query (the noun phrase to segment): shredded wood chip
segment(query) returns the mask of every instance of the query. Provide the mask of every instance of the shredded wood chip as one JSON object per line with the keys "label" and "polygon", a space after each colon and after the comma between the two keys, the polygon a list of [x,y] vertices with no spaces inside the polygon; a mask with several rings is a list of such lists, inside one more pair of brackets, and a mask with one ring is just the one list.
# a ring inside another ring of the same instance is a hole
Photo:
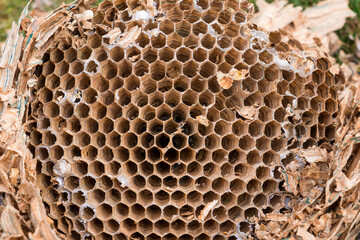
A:
{"label": "shredded wood chip", "polygon": [[300,155],[305,158],[307,162],[311,163],[320,162],[326,162],[327,160],[327,154],[326,149],[317,148],[315,147],[311,147],[313,148],[303,149],[300,153]]}
{"label": "shredded wood chip", "polygon": [[[131,43],[135,41],[140,34],[141,32],[141,28],[137,27],[139,26],[134,26],[123,36],[117,41],[115,41],[117,45],[123,48],[127,48]],[[117,35],[116,38],[119,36],[121,35]]]}

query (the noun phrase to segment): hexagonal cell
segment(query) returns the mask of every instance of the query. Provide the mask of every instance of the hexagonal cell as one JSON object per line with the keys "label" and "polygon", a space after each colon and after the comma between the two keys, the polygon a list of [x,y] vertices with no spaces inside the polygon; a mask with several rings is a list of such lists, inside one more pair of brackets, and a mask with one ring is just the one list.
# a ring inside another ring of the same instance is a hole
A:
{"label": "hexagonal cell", "polygon": [[54,49],[54,50],[50,52],[50,60],[55,63],[61,62],[63,60],[64,56],[64,55],[63,51],[58,48]]}
{"label": "hexagonal cell", "polygon": [[230,192],[227,192],[222,195],[221,196],[221,204],[226,207],[228,208],[234,205],[235,205],[237,200],[235,195],[234,194]]}
{"label": "hexagonal cell", "polygon": [[105,117],[106,115],[107,110],[105,106],[102,104],[98,102],[97,102],[91,105],[91,113],[90,113],[92,118],[99,120]]}
{"label": "hexagonal cell", "polygon": [[89,76],[84,73],[81,74],[76,76],[75,79],[75,86],[80,89],[83,90],[87,89],[90,85],[90,80]]}
{"label": "hexagonal cell", "polygon": [[[256,63],[258,56],[256,52],[250,49],[246,50],[242,55],[242,58],[244,62],[250,65],[252,65]],[[247,41],[246,44],[248,44]]]}
{"label": "hexagonal cell", "polygon": [[153,49],[149,47],[145,49],[144,49],[142,53],[142,56],[145,61],[151,64],[152,63],[156,61],[158,56],[158,54],[157,50]]}
{"label": "hexagonal cell", "polygon": [[116,212],[113,214],[115,215],[121,219],[123,219],[127,217],[128,217],[129,211],[129,207],[126,205],[122,203],[119,203],[116,207]]}
{"label": "hexagonal cell", "polygon": [[159,218],[161,215],[161,210],[158,206],[154,205],[152,205],[146,208],[146,217],[151,220],[155,221],[155,220],[159,219]]}
{"label": "hexagonal cell", "polygon": [[[70,68],[71,73],[75,75],[78,75],[84,71],[84,66],[83,62],[80,61],[76,61],[76,62],[71,63]],[[61,72],[60,75],[62,75]]]}
{"label": "hexagonal cell", "polygon": [[[182,102],[188,106],[190,106],[194,105],[197,101],[198,97],[196,93],[195,91],[194,93],[194,91],[190,89],[186,91],[182,96]],[[184,108],[183,106],[182,108]],[[184,119],[185,121],[185,118]]]}
{"label": "hexagonal cell", "polygon": [[249,150],[253,148],[255,146],[255,142],[252,137],[248,136],[250,135],[245,135],[244,137],[240,138],[239,143],[239,147],[244,150]]}
{"label": "hexagonal cell", "polygon": [[53,102],[49,102],[45,104],[43,109],[44,113],[44,115],[50,118],[54,118],[58,116],[60,112],[59,106]]}
{"label": "hexagonal cell", "polygon": [[245,219],[250,219],[259,217],[259,214],[258,209],[254,208],[249,208],[247,209],[246,209],[244,213]]}
{"label": "hexagonal cell", "polygon": [[134,220],[133,220],[129,218],[126,219],[122,221],[121,220],[120,227],[120,231],[128,235],[129,235],[135,232],[137,228],[137,225]]}
{"label": "hexagonal cell", "polygon": [[281,102],[281,96],[280,96],[275,92],[273,92],[269,94],[264,97],[264,102],[266,106],[272,109],[275,109],[279,107]]}
{"label": "hexagonal cell", "polygon": [[170,165],[166,162],[162,161],[158,163],[157,163],[155,167],[157,173],[162,176],[167,176],[169,174],[170,170]]}
{"label": "hexagonal cell", "polygon": [[[53,62],[49,61],[48,61],[44,63],[43,66],[42,74],[47,77],[54,72],[55,66]],[[64,61],[62,61],[63,64],[68,64]],[[56,64],[59,65],[61,64]]]}
{"label": "hexagonal cell", "polygon": [[142,146],[146,148],[148,148],[152,147],[155,141],[154,140],[154,136],[152,136],[152,135],[148,133],[143,133],[145,134],[141,135],[140,140]]}
{"label": "hexagonal cell", "polygon": [[333,113],[337,111],[338,109],[338,102],[337,102],[333,99],[330,98],[326,100],[325,103],[325,110],[330,113]]}
{"label": "hexagonal cell", "polygon": [[202,47],[203,47],[207,49],[212,49],[215,44],[216,40],[216,38],[209,34],[207,34],[202,37],[201,42]]}
{"label": "hexagonal cell", "polygon": [[110,57],[113,61],[117,62],[121,61],[124,57],[124,49],[118,46],[116,46],[111,49],[109,55],[110,53]]}
{"label": "hexagonal cell", "polygon": [[96,190],[91,191],[89,197],[89,199],[90,201],[95,203],[98,204],[102,203],[105,199],[105,193],[104,191],[99,189],[94,189]]}
{"label": "hexagonal cell", "polygon": [[320,84],[322,84],[325,80],[325,75],[322,71],[318,69],[319,70],[315,70],[312,74],[312,79],[315,83]]}
{"label": "hexagonal cell", "polygon": [[111,233],[115,233],[119,230],[120,226],[120,224],[114,219],[110,219],[105,222],[105,228],[104,228],[106,232]]}
{"label": "hexagonal cell", "polygon": [[45,86],[51,90],[55,90],[58,86],[59,88],[60,83],[60,79],[57,75],[53,74],[49,75],[46,76]]}
{"label": "hexagonal cell", "polygon": [[153,162],[159,161],[161,159],[162,153],[157,147],[153,147],[147,150],[147,155],[148,159],[152,161]]}
{"label": "hexagonal cell", "polygon": [[228,36],[232,38],[235,37],[239,35],[240,27],[239,25],[233,22],[229,22],[231,23],[226,26],[225,27],[225,34]]}
{"label": "hexagonal cell", "polygon": [[165,46],[166,42],[166,36],[163,34],[161,33],[156,36],[154,34],[151,38],[151,43],[152,47],[157,48],[163,48]]}
{"label": "hexagonal cell", "polygon": [[246,193],[244,193],[240,195],[237,199],[237,204],[241,207],[247,207],[250,203],[251,205],[251,202],[253,198],[250,194]]}
{"label": "hexagonal cell", "polygon": [[325,109],[324,104],[325,106],[324,101],[324,100],[318,97],[314,97],[316,98],[312,98],[310,102],[311,109],[312,109],[317,112],[321,112],[322,111]]}
{"label": "hexagonal cell", "polygon": [[97,214],[97,217],[101,220],[103,221],[109,219],[112,215],[112,208],[109,204],[103,203],[101,205],[97,206],[96,210]]}
{"label": "hexagonal cell", "polygon": [[220,232],[222,232],[226,234],[232,231],[234,231],[235,227],[236,227],[234,223],[232,221],[228,220],[220,224]]}
{"label": "hexagonal cell", "polygon": [[153,223],[147,219],[146,218],[142,220],[141,220],[138,225],[139,229],[139,231],[146,235],[147,235],[153,232]]}
{"label": "hexagonal cell", "polygon": [[139,220],[145,217],[145,208],[139,204],[135,204],[131,206],[130,207],[130,216],[132,219]]}
{"label": "hexagonal cell", "polygon": [[118,65],[118,76],[123,77],[121,78],[125,78],[131,75],[132,71],[132,63],[126,60],[121,60]]}
{"label": "hexagonal cell", "polygon": [[87,45],[91,47],[89,48],[95,49],[101,46],[102,42],[102,37],[96,34],[94,34],[89,37],[87,41]]}
{"label": "hexagonal cell", "polygon": [[[107,60],[107,61],[101,63],[100,66],[100,71],[101,75],[105,77],[106,79],[110,79],[116,76],[117,76],[117,71],[118,71],[117,67],[111,60]],[[108,85],[108,83],[106,84]],[[107,87],[108,90],[108,86]]]}

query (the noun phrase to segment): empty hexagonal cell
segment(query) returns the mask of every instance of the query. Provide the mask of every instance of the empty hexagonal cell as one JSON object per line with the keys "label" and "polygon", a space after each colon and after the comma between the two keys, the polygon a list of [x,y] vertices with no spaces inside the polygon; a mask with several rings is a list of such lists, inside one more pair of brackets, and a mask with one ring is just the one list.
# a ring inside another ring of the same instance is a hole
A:
{"label": "empty hexagonal cell", "polygon": [[[48,61],[44,63],[43,66],[42,74],[48,78],[48,77],[53,75],[53,74],[52,73],[54,72],[55,66],[53,62],[49,61]],[[65,61],[61,62],[67,65],[67,63]],[[59,65],[61,64],[56,64]],[[52,74],[52,75],[51,75],[49,74]]]}
{"label": "empty hexagonal cell", "polygon": [[140,232],[147,235],[153,232],[153,223],[147,219],[145,218],[146,219],[141,220],[138,225],[139,229]]}
{"label": "empty hexagonal cell", "polygon": [[90,48],[94,49],[100,47],[102,43],[102,37],[98,36],[100,35],[95,34],[91,36],[90,36],[87,41],[88,41],[88,46],[90,46]]}
{"label": "empty hexagonal cell", "polygon": [[337,103],[334,99],[330,98],[326,100],[325,103],[325,110],[330,113],[336,112],[338,109],[338,101]]}
{"label": "empty hexagonal cell", "polygon": [[198,97],[197,95],[194,91],[190,89],[191,90],[187,90],[182,96],[182,102],[187,105],[190,106],[191,106],[197,102]]}
{"label": "empty hexagonal cell", "polygon": [[166,36],[163,34],[161,33],[156,36],[154,34],[151,38],[151,45],[155,48],[163,48],[165,46],[166,42]]}
{"label": "empty hexagonal cell", "polygon": [[106,232],[110,233],[114,233],[118,231],[120,226],[119,222],[114,219],[110,219],[106,221],[105,224],[104,228]]}
{"label": "empty hexagonal cell", "polygon": [[84,73],[81,74],[76,76],[75,79],[75,86],[82,90],[83,90],[87,89],[90,85],[90,80],[89,76]]}
{"label": "empty hexagonal cell", "polygon": [[142,190],[139,194],[139,204],[143,205],[144,206],[149,206],[153,201],[153,195],[151,191],[147,190]]}
{"label": "empty hexagonal cell", "polygon": [[116,213],[115,211],[116,216],[120,218],[120,219],[124,219],[124,218],[128,217],[129,213],[129,207],[126,205],[122,203],[119,203],[116,207]]}
{"label": "empty hexagonal cell", "polygon": [[236,227],[234,223],[232,221],[228,220],[220,224],[220,232],[222,232],[226,234],[232,231],[234,231],[235,227]]}
{"label": "empty hexagonal cell", "polygon": [[47,146],[51,146],[55,144],[57,137],[56,139],[56,134],[55,136],[52,132],[48,131],[44,133],[43,134],[43,141],[41,141],[47,145]]}
{"label": "empty hexagonal cell", "polygon": [[128,218],[124,220],[120,223],[120,231],[124,233],[129,235],[135,232],[137,228],[137,225],[134,220],[133,220],[129,218]]}
{"label": "empty hexagonal cell", "polygon": [[146,208],[146,217],[149,219],[154,221],[155,220],[159,219],[159,218],[161,215],[161,211],[160,207],[159,207],[155,205],[152,205]]}
{"label": "empty hexagonal cell", "polygon": [[264,97],[264,102],[266,106],[272,109],[275,109],[279,107],[280,106],[281,98],[277,93],[273,92]]}
{"label": "empty hexagonal cell", "polygon": [[53,94],[52,91],[47,88],[43,88],[38,91],[38,99],[43,103],[51,102],[53,98]]}
{"label": "empty hexagonal cell", "polygon": [[174,30],[174,23],[168,19],[167,19],[163,21],[162,21],[159,26],[159,30],[165,34],[167,35],[171,34]]}
{"label": "empty hexagonal cell", "polygon": [[[78,61],[71,63],[70,68],[71,73],[75,75],[77,75],[81,73],[81,71],[82,73],[84,69],[84,65],[81,61]],[[60,75],[62,75],[61,73]]]}
{"label": "empty hexagonal cell", "polygon": [[56,48],[56,49],[50,52],[50,60],[55,63],[57,63],[63,60],[64,56],[64,55],[63,51],[58,48]]}
{"label": "empty hexagonal cell", "polygon": [[227,192],[221,195],[221,203],[222,205],[227,207],[228,208],[236,204],[236,197],[233,193],[229,192]]}
{"label": "empty hexagonal cell", "polygon": [[91,84],[94,89],[100,92],[104,92],[105,91],[109,88],[109,84],[108,80],[107,80],[102,76],[98,74],[92,78],[92,80]]}
{"label": "empty hexagonal cell", "polygon": [[87,133],[83,132],[79,132],[81,133],[76,134],[74,139],[74,143],[79,146],[84,147],[90,144],[90,137]]}
{"label": "empty hexagonal cell", "polygon": [[139,204],[135,204],[130,207],[130,216],[132,219],[139,220],[145,217],[145,208]]}
{"label": "empty hexagonal cell", "polygon": [[123,78],[125,78],[131,75],[132,71],[132,63],[126,60],[123,60],[119,62],[118,67],[118,75]]}
{"label": "empty hexagonal cell", "polygon": [[97,216],[99,219],[103,221],[110,218],[112,215],[112,208],[109,204],[103,203],[101,205],[97,206],[96,210],[97,214]]}
{"label": "empty hexagonal cell", "polygon": [[[245,51],[242,56],[243,61],[248,64],[251,65],[256,63],[258,56],[256,52],[250,49],[249,49]],[[238,43],[240,44],[239,49],[240,47],[240,46],[245,43],[242,43]],[[245,44],[248,44],[248,42],[246,42]]]}
{"label": "empty hexagonal cell", "polygon": [[116,62],[117,62],[121,61],[124,57],[124,49],[118,46],[116,46],[110,50],[110,54],[109,54],[111,59]]}
{"label": "empty hexagonal cell", "polygon": [[45,104],[44,103],[43,112],[44,110],[44,115],[50,118],[54,118],[58,116],[60,112],[59,106],[53,102],[49,102]]}

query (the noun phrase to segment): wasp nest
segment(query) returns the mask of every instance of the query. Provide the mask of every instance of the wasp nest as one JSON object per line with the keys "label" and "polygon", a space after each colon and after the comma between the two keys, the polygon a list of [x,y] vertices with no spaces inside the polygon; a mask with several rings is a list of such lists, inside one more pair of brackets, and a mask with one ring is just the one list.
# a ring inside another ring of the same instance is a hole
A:
{"label": "wasp nest", "polygon": [[82,44],[61,41],[45,53],[42,66],[37,71],[38,81],[32,91],[33,97],[30,104],[29,119],[37,121],[30,135],[29,147],[37,160],[37,181],[50,217],[55,220],[55,225],[71,239],[147,239],[216,240],[235,239],[249,235],[252,230],[252,222],[268,213],[291,212],[294,202],[290,194],[286,194],[286,179],[283,170],[298,156],[290,150],[330,144],[334,140],[335,130],[333,119],[337,110],[335,83],[336,77],[329,71],[330,63],[326,58],[314,59],[302,55],[301,49],[294,53],[294,47],[282,41],[280,32],[267,33],[247,22],[251,10],[248,3],[234,0],[155,1],[151,9],[137,1],[105,1],[91,11],[93,31],[82,39]]}

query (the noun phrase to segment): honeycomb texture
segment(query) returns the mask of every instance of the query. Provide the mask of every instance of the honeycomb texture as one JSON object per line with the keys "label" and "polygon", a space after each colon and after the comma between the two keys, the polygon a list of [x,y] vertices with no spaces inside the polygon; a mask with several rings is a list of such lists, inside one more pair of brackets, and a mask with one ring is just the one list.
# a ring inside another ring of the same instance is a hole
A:
{"label": "honeycomb texture", "polygon": [[[63,42],[55,45],[45,54],[42,67],[38,71],[38,83],[33,89],[28,118],[32,123],[29,146],[37,160],[37,182],[49,214],[57,227],[70,239],[145,239],[218,240],[233,239],[250,234],[253,220],[266,214],[292,210],[292,197],[285,194],[282,170],[297,156],[288,154],[289,150],[329,144],[334,139],[335,128],[332,123],[337,110],[335,83],[336,77],[329,71],[330,63],[324,57],[313,61],[314,65],[310,72],[303,72],[287,66],[281,58],[291,51],[289,45],[282,41],[279,32],[265,33],[247,22],[246,2],[214,0],[157,1],[163,13],[150,20],[136,20],[134,11],[143,8],[137,1],[104,1],[94,11],[93,26],[106,26],[95,29],[79,49],[74,44]],[[136,25],[143,30],[131,44],[125,47],[110,44],[103,30],[107,26],[118,28],[124,33]],[[249,71],[242,81],[234,81],[230,89],[222,89],[218,82],[217,73],[229,73],[232,69]],[[216,205],[205,216],[203,209],[215,200]],[[246,107],[255,109],[253,117],[242,113]],[[199,121],[199,117],[205,117],[206,122]],[[246,35],[249,30],[253,36]]]}

